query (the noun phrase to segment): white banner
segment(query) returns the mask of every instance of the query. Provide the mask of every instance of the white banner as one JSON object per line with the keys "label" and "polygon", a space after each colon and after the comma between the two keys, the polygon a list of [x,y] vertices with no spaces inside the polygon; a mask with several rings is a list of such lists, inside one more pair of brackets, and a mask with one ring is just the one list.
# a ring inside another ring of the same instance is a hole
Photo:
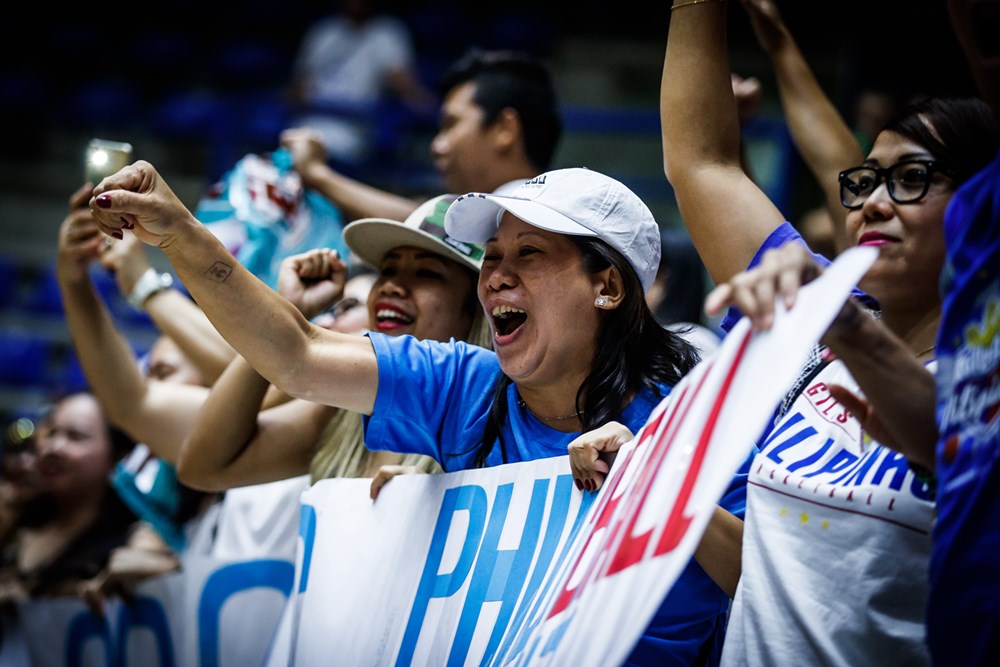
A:
{"label": "white banner", "polygon": [[566,457],[437,475],[398,476],[383,488],[376,503],[368,499],[368,480],[323,480],[303,494],[303,560],[300,570],[294,665],[328,665],[332,655],[344,664],[478,664],[497,648],[522,599],[532,596],[569,540],[584,509],[583,495],[574,487]]}
{"label": "white banner", "polygon": [[33,667],[105,666],[129,667],[168,666],[237,667],[263,664],[295,578],[293,562],[267,559],[223,562],[205,555],[186,559],[183,572],[142,582],[127,605],[116,598],[107,602],[103,615],[94,615],[81,601],[74,598],[41,599],[18,605],[20,628]]}
{"label": "white banner", "polygon": [[779,307],[773,330],[752,334],[745,319],[738,324],[715,355],[686,376],[654,412],[636,438],[623,449],[599,494],[582,494],[574,486],[566,457],[437,475],[411,475],[392,479],[374,503],[368,497],[369,480],[324,480],[303,493],[296,564],[284,559],[226,560],[205,556],[187,556],[183,572],[140,584],[132,602],[110,601],[103,616],[92,615],[77,599],[41,600],[19,605],[20,618],[3,617],[1,657],[17,666],[27,652],[33,667],[182,665],[198,667],[427,664],[614,665],[623,662],[691,556],[717,502],[806,356],[878,253],[866,248],[847,251],[819,279],[802,290],[791,313]]}
{"label": "white banner", "polygon": [[328,664],[332,656],[344,664],[462,664],[617,665],[624,660],[692,555],[715,505],[811,350],[877,254],[866,248],[844,253],[819,279],[803,289],[791,313],[779,306],[772,331],[753,334],[746,319],[737,324],[716,354],[693,370],[656,409],[636,439],[620,452],[612,473],[598,495],[582,495],[572,485],[566,457],[434,476],[394,478],[374,505],[367,498],[368,482],[361,480],[324,480],[303,495],[303,547],[292,626],[295,667]]}

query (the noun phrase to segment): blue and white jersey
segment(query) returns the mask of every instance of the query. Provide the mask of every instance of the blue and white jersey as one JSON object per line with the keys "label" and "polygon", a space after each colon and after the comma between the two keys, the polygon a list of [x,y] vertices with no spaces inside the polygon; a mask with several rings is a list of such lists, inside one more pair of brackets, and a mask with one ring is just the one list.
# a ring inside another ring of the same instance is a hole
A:
{"label": "blue and white jersey", "polygon": [[857,391],[857,385],[843,363],[834,359],[805,385],[802,392],[763,441],[750,470],[743,541],[742,575],[735,599],[723,654],[723,665],[912,665],[929,664],[924,621],[934,505],[930,486],[916,479],[904,456],[869,439],[858,421],[828,393],[832,383]]}

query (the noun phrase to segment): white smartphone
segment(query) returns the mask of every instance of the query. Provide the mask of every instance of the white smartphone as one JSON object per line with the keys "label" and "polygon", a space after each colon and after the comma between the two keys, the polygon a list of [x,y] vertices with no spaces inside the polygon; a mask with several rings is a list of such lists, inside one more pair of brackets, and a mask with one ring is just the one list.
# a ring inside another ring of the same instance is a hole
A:
{"label": "white smartphone", "polygon": [[85,179],[95,186],[105,178],[131,163],[133,150],[132,145],[126,142],[111,141],[95,138],[90,140],[86,150],[85,161]]}

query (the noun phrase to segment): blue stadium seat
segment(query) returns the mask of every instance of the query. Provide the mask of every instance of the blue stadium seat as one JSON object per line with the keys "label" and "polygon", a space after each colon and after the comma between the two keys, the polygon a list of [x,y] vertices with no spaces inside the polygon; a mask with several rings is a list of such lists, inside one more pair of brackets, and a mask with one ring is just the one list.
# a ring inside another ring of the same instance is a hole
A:
{"label": "blue stadium seat", "polygon": [[49,379],[49,366],[55,350],[53,343],[32,333],[16,329],[0,330],[0,383],[22,386],[47,386]]}

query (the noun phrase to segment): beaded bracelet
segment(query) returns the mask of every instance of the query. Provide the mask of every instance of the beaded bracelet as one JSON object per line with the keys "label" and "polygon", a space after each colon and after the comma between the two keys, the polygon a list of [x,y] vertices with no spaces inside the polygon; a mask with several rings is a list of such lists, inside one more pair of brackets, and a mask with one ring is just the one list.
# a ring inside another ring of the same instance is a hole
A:
{"label": "beaded bracelet", "polygon": [[725,0],[687,0],[683,2],[678,2],[674,3],[671,7],[671,11],[677,8],[692,5],[716,1],[721,2],[725,2]]}

